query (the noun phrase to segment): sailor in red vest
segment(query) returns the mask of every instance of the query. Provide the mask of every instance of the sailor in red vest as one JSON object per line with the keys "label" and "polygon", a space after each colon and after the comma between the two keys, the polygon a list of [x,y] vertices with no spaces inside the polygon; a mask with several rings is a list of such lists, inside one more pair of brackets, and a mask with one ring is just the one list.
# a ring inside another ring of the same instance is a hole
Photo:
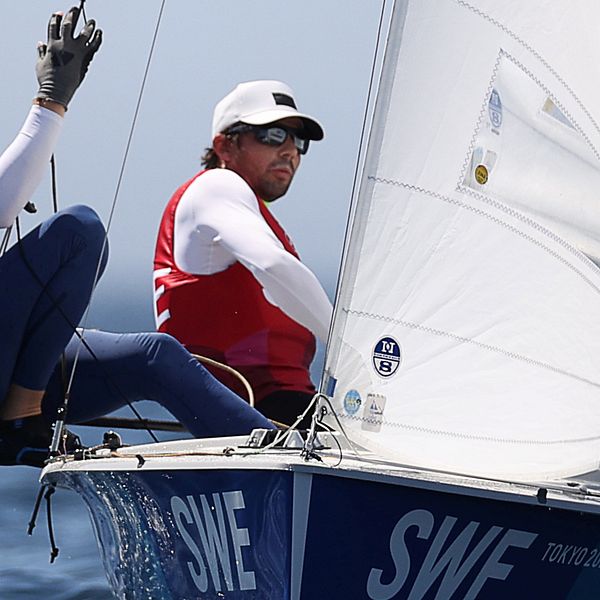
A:
{"label": "sailor in red vest", "polygon": [[[274,420],[289,424],[304,410],[316,391],[308,373],[315,351],[315,337],[326,341],[332,309],[329,299],[315,276],[300,260],[291,241],[266,205],[286,194],[310,141],[323,139],[323,129],[315,119],[297,110],[294,94],[290,87],[280,81],[252,81],[240,84],[216,105],[213,118],[213,141],[203,157],[203,170],[179,188],[168,203],[161,222],[156,249],[154,269],[157,328],[178,338],[190,351],[225,363],[241,372],[253,386],[258,410]],[[215,369],[214,374],[234,390],[243,393],[235,379]]]}

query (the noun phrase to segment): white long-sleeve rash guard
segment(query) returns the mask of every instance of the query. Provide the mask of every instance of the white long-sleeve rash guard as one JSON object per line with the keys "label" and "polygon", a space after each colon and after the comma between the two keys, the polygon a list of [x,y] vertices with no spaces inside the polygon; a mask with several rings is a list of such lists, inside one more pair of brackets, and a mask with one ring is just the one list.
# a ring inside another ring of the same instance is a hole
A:
{"label": "white long-sleeve rash guard", "polygon": [[30,199],[40,182],[56,145],[63,124],[63,117],[52,111],[38,106],[32,106],[24,124],[17,136],[0,157],[0,228],[8,227],[12,225],[16,217]]}
{"label": "white long-sleeve rash guard", "polygon": [[260,213],[255,194],[243,179],[233,171],[225,169],[213,169],[205,173],[191,184],[183,195],[176,209],[174,231],[174,257],[178,268],[189,273],[207,275],[223,271],[238,260],[251,271],[262,287],[266,298],[293,319],[308,329],[322,341],[326,341],[332,312],[332,306],[325,292],[314,274],[294,256],[286,251]]}

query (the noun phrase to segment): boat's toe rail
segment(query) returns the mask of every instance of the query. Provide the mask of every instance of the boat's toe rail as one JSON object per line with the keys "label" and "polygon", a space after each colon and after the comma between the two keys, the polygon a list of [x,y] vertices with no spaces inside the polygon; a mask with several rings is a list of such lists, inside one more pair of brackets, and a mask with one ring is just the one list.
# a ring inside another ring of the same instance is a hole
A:
{"label": "boat's toe rail", "polygon": [[160,458],[162,468],[167,461],[181,468],[190,468],[203,467],[225,457],[244,459],[250,457],[264,456],[268,462],[274,460],[279,464],[289,458],[294,462],[319,462],[325,465],[339,465],[346,456],[356,457],[357,448],[350,448],[337,433],[323,432],[311,435],[309,431],[291,429],[286,431],[277,430],[255,429],[249,435],[214,438],[174,440],[163,442],[130,446],[123,444],[118,434],[110,432],[104,436],[103,443],[97,446],[83,449],[74,454],[58,456],[50,460],[44,472],[75,470],[123,469],[148,467],[153,468]]}
{"label": "boat's toe rail", "polygon": [[295,430],[281,431],[258,429],[248,435],[216,438],[188,439],[129,446],[123,444],[118,436],[106,434],[102,445],[81,450],[76,454],[52,459],[42,473],[42,479],[53,474],[68,471],[118,471],[145,470],[266,469],[308,471],[331,470],[341,476],[351,471],[358,477],[375,473],[383,480],[403,480],[408,486],[413,481],[435,486],[442,484],[465,488],[482,489],[492,493],[524,496],[539,504],[545,504],[554,500],[591,502],[600,506],[600,473],[593,473],[577,478],[551,481],[527,482],[504,481],[478,478],[462,474],[428,470],[392,461],[386,461],[351,443],[342,435],[336,432],[322,432],[311,436],[310,432]]}

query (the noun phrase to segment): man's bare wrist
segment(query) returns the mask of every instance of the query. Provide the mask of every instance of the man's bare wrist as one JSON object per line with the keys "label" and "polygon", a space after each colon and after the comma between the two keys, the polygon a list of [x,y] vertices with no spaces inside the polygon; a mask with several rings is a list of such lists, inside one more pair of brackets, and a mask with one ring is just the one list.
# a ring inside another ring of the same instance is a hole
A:
{"label": "man's bare wrist", "polygon": [[65,116],[66,109],[63,105],[55,101],[49,99],[37,97],[33,99],[33,104],[47,109],[53,111],[61,116]]}

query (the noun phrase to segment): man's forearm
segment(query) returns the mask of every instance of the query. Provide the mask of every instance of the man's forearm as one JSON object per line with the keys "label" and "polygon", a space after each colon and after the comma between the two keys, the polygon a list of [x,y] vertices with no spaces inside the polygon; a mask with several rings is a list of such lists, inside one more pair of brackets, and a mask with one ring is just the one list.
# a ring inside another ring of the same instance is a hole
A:
{"label": "man's forearm", "polygon": [[59,112],[37,106],[32,107],[24,124],[17,136],[0,157],[0,227],[7,227],[11,225],[20,211],[31,198],[42,178],[59,136],[63,120]]}

